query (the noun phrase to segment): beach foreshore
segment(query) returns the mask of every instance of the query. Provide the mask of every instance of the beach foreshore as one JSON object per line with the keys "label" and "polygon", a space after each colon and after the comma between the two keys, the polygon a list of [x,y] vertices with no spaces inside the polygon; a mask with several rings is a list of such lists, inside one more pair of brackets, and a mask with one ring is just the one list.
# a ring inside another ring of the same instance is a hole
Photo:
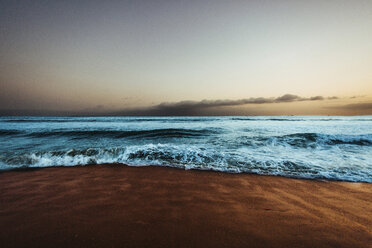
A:
{"label": "beach foreshore", "polygon": [[188,170],[154,166],[139,167],[111,164],[68,167],[53,167],[33,170],[0,172],[0,247],[197,247],[372,247],[372,183],[357,183],[293,179],[281,177]]}

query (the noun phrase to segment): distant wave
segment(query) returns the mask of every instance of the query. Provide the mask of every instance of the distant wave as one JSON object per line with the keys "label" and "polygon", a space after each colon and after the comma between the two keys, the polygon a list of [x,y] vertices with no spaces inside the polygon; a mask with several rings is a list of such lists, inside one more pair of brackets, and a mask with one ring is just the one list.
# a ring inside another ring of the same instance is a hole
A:
{"label": "distant wave", "polygon": [[246,117],[239,117],[241,118],[235,117],[237,118],[232,118],[232,120],[237,121],[300,121],[303,119],[285,118],[262,118]]}
{"label": "distant wave", "polygon": [[297,146],[305,147],[309,145],[319,145],[323,144],[332,145],[340,145],[344,144],[355,145],[372,145],[372,134],[358,135],[331,135],[327,134],[309,133],[295,133],[297,134],[292,134],[281,136],[271,137],[266,140],[269,142],[282,142],[290,145]]}
{"label": "distant wave", "polygon": [[22,132],[18,130],[14,130],[0,129],[0,136],[7,136],[16,135],[22,133]]}
{"label": "distant wave", "polygon": [[198,130],[190,129],[164,129],[142,130],[125,131],[119,130],[60,130],[37,132],[33,132],[14,130],[0,129],[0,136],[4,136],[21,135],[25,137],[41,138],[46,137],[69,137],[82,138],[86,137],[89,138],[96,137],[119,138],[133,137],[154,138],[172,138],[170,137],[179,138],[196,137],[210,135],[208,134],[216,133],[216,130],[212,130],[202,129]]}
{"label": "distant wave", "polygon": [[[91,138],[95,137],[104,138],[165,138],[194,138],[212,135],[220,131],[216,128],[212,129],[166,129],[136,130],[127,131],[119,130],[62,130],[58,129],[53,131],[35,132],[31,132],[15,130],[8,130],[4,129],[0,130],[0,136],[20,136],[36,138],[51,137],[67,137],[79,139],[80,138]],[[297,133],[279,136],[256,136],[258,137],[245,136],[239,137],[240,142],[247,145],[288,145],[300,147],[312,147],[320,145],[340,145],[347,144],[351,145],[368,146],[372,145],[372,134],[354,135],[337,135],[313,133]]]}
{"label": "distant wave", "polygon": [[291,134],[279,136],[267,136],[265,137],[261,136],[255,137],[243,136],[238,138],[241,144],[245,145],[254,146],[287,146],[287,145],[300,148],[313,148],[322,146],[345,145],[370,146],[372,146],[372,134],[354,135],[332,135],[328,134],[308,133],[294,133],[296,134]]}
{"label": "distant wave", "polygon": [[126,131],[118,130],[71,130],[65,131],[61,130],[41,132],[32,132],[24,135],[31,137],[49,137],[56,136],[73,137],[80,138],[89,137],[87,138],[96,137],[122,138],[130,137],[155,138],[162,138],[178,137],[182,138],[193,137],[205,136],[214,131],[210,130],[203,130],[181,129],[155,129],[151,130]]}

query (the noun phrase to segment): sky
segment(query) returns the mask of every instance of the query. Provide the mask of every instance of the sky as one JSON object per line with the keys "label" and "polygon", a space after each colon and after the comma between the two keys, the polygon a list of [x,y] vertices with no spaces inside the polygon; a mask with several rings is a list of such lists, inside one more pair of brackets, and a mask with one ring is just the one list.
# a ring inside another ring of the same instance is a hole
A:
{"label": "sky", "polygon": [[164,0],[100,1],[11,0],[7,1],[0,0],[0,115],[68,115],[72,114],[93,115],[230,115],[349,115],[372,114],[372,0],[330,0],[315,1],[288,0],[232,1],[208,0],[168,1]]}

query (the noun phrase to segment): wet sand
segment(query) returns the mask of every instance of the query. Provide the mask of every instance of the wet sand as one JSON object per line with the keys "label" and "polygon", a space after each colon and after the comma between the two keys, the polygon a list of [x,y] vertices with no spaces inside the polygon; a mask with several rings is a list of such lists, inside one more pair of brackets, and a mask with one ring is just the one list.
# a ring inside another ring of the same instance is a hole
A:
{"label": "wet sand", "polygon": [[333,182],[291,179],[280,177],[221,173],[206,171],[190,171],[161,167],[129,167],[121,165],[96,165],[81,167],[57,167],[24,171],[0,172],[0,247],[208,247],[372,247],[372,184],[361,183]]}

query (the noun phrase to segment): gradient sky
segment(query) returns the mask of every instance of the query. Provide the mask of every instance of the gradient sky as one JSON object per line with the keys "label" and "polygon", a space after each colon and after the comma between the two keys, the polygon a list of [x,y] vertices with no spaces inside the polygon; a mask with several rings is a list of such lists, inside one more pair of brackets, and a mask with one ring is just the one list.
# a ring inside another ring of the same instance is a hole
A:
{"label": "gradient sky", "polygon": [[[289,0],[257,1],[220,1],[216,0],[162,1],[151,0],[117,1],[54,1],[0,0],[0,114],[108,113],[129,114],[173,114],[252,114],[256,115],[297,114],[372,114],[372,0],[293,1]],[[292,94],[307,100],[271,101],[260,103],[250,103],[211,105],[199,104],[203,100],[215,101],[227,99],[233,101],[258,98],[275,99],[286,94]],[[168,113],[169,107],[164,108],[164,102],[170,102],[172,111]],[[323,96],[317,100],[309,100],[315,96]],[[186,106],[189,112],[182,112]],[[334,96],[338,99],[328,99]]]}

